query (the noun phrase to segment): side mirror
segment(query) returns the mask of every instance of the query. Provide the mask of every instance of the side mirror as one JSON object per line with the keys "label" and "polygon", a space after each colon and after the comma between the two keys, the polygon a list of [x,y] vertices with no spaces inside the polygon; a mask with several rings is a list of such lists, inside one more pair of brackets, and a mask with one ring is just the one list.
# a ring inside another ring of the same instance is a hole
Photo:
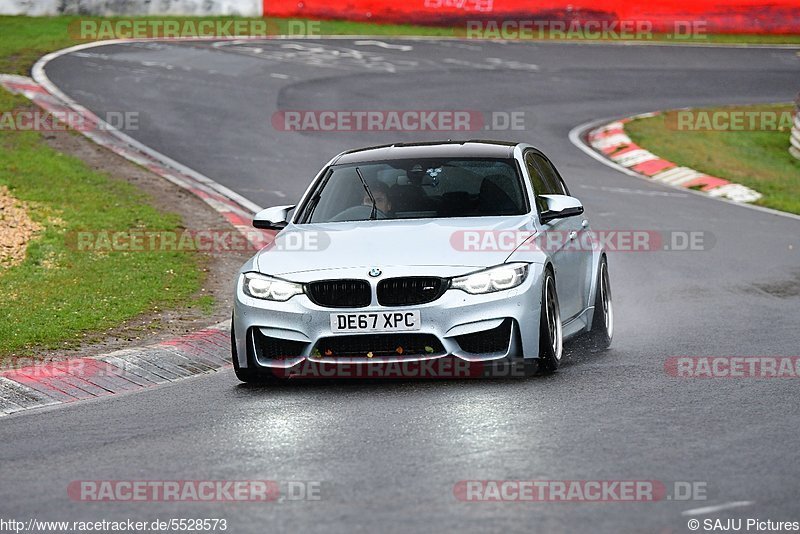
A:
{"label": "side mirror", "polygon": [[280,230],[287,226],[288,222],[288,212],[296,207],[293,205],[287,205],[285,206],[278,206],[265,209],[254,215],[252,224],[256,228],[268,230]]}
{"label": "side mirror", "polygon": [[539,195],[545,201],[546,209],[541,213],[540,218],[541,222],[544,223],[554,219],[563,218],[579,215],[584,212],[584,208],[578,199],[570,196],[562,195]]}

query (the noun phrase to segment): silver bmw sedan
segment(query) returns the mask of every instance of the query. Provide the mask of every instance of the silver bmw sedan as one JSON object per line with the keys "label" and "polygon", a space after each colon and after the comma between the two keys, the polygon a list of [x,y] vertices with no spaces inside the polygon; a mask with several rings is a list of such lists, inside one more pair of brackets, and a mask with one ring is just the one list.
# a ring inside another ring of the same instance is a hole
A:
{"label": "silver bmw sedan", "polygon": [[607,348],[613,335],[613,312],[606,254],[601,242],[592,235],[582,203],[571,195],[561,175],[542,152],[528,144],[488,141],[444,142],[395,144],[347,151],[334,157],[317,175],[297,205],[271,207],[254,215],[254,227],[277,232],[273,241],[245,263],[237,277],[231,334],[233,364],[238,379],[249,383],[303,375],[313,364],[317,376],[381,376],[379,369],[394,365],[408,373],[446,373],[431,364],[449,362],[447,369],[522,369],[524,374],[553,372],[560,366],[564,341],[583,334],[596,348]]}

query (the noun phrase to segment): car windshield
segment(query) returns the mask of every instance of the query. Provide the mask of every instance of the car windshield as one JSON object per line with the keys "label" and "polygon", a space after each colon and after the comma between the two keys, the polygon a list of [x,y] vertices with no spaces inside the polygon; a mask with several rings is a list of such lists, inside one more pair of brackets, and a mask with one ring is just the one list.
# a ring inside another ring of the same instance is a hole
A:
{"label": "car windshield", "polygon": [[304,211],[303,222],[317,223],[379,219],[437,218],[518,215],[527,213],[525,196],[514,160],[510,159],[431,159],[397,160],[333,166],[312,195]]}

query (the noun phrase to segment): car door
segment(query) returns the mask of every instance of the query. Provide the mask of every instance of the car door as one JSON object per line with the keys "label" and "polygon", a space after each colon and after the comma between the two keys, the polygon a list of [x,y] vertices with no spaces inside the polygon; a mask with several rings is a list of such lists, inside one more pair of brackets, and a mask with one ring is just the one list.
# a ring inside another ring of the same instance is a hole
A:
{"label": "car door", "polygon": [[[562,320],[566,322],[581,313],[586,306],[586,274],[591,255],[591,250],[581,250],[579,237],[585,226],[583,215],[550,220],[542,225],[545,234],[541,242],[550,253],[556,273],[556,283],[561,309]],[[569,195],[567,188],[555,168],[547,158],[535,151],[530,151],[525,158],[529,173],[538,173],[539,187],[542,193],[536,192],[537,196],[543,194]]]}

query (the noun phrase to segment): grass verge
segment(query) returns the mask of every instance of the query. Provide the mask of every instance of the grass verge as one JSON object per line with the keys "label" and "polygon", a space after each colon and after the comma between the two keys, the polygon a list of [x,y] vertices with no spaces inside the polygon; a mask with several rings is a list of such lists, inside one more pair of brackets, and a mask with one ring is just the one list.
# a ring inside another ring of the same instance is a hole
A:
{"label": "grass verge", "polygon": [[[30,217],[44,228],[29,244],[25,260],[20,265],[0,270],[0,355],[34,355],[36,351],[70,348],[92,338],[92,334],[116,326],[137,315],[160,308],[185,305],[199,289],[203,280],[202,257],[184,252],[125,252],[95,253],[76,250],[74,236],[77,231],[146,229],[180,231],[181,221],[177,215],[161,212],[150,205],[150,200],[133,185],[92,170],[79,160],[51,149],[38,132],[0,131],[0,185],[8,186],[12,195],[28,204]],[[18,109],[27,104],[27,100],[0,91],[0,110]],[[195,303],[202,307],[209,305],[200,298]]]}
{"label": "grass verge", "polygon": [[[669,119],[665,113],[653,117],[634,120],[626,124],[626,131],[635,143],[665,159],[680,165],[751,187],[764,196],[755,204],[800,215],[800,162],[788,153],[790,132],[788,127],[773,130],[747,131],[687,131],[677,128],[677,121]],[[701,121],[703,117],[713,117],[715,113],[722,113],[721,117],[729,117],[731,111],[760,112],[790,113],[793,108],[791,104],[760,105],[695,109],[692,116],[699,119],[683,123],[697,127],[704,127],[709,123]]]}
{"label": "grass verge", "polygon": [[[147,229],[179,232],[182,226],[178,215],[162,212],[152,206],[149,198],[132,185],[91,169],[80,160],[51,149],[39,132],[0,130],[0,184],[8,187],[12,195],[28,204],[30,217],[44,228],[29,244],[25,260],[18,266],[0,269],[0,359],[9,355],[34,355],[41,350],[72,348],[138,315],[161,308],[194,305],[206,310],[209,306],[208,297],[193,297],[203,282],[202,256],[183,252],[114,253],[97,254],[77,250],[68,237],[77,231]],[[26,74],[35,60],[45,53],[74,43],[64,31],[69,17],[48,18],[0,17],[0,72]],[[31,104],[27,100],[0,90],[0,113],[28,108]]]}

